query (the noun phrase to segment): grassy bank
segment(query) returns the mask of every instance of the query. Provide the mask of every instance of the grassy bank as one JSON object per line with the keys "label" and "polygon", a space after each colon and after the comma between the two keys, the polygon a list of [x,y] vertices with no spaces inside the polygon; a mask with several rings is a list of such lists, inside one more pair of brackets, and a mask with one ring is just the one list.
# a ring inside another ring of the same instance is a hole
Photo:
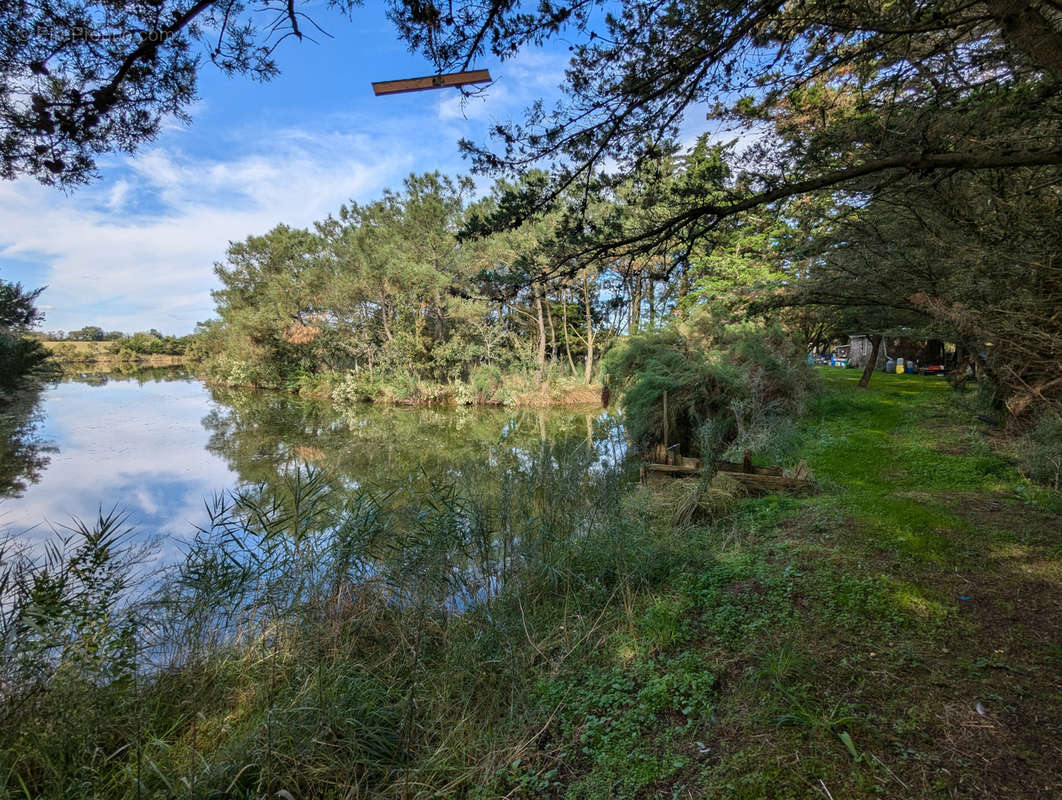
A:
{"label": "grassy bank", "polygon": [[549,446],[498,482],[487,477],[414,495],[334,501],[315,475],[300,475],[279,497],[251,493],[214,506],[215,525],[199,537],[160,593],[120,608],[112,600],[135,578],[117,526],[108,519],[72,542],[77,577],[25,572],[31,602],[4,618],[0,791],[12,797],[745,797],[1055,797],[1062,789],[1056,763],[1062,742],[1062,520],[1056,496],[1031,489],[983,435],[973,415],[942,381],[876,374],[869,391],[857,390],[854,373],[829,371],[789,461],[807,460],[822,490],[811,498],[741,498],[717,521],[675,526],[659,513],[653,490],[632,486],[630,473],[590,471],[578,446]]}
{"label": "grassy bank", "polygon": [[823,491],[806,499],[771,497],[743,500],[731,518],[711,526],[654,532],[653,544],[674,557],[661,576],[595,617],[593,653],[544,670],[532,694],[538,709],[525,731],[539,737],[497,794],[549,775],[552,786],[524,792],[525,796],[784,798],[819,797],[1055,797],[1062,791],[1056,759],[1062,750],[1062,507],[1057,496],[1029,487],[1001,456],[965,402],[940,381],[877,374],[869,391],[858,390],[853,374],[825,371],[827,388],[805,425],[802,451]]}

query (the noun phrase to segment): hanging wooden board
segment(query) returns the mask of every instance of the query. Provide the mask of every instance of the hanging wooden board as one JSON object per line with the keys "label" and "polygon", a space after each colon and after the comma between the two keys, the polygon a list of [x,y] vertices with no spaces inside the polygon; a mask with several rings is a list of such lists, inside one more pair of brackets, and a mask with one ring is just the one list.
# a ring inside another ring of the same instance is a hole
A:
{"label": "hanging wooden board", "polygon": [[458,87],[469,84],[488,83],[492,80],[488,70],[467,71],[414,78],[377,82],[372,83],[374,94],[377,96],[418,91],[449,87]]}

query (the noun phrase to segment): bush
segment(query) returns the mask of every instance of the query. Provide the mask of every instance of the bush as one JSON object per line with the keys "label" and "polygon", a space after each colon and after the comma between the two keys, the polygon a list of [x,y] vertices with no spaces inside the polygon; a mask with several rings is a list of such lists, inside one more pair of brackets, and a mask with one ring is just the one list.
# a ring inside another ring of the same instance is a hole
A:
{"label": "bush", "polygon": [[342,377],[332,391],[332,400],[341,405],[350,405],[362,402],[372,401],[379,393],[380,389],[378,381],[361,373],[348,373]]}
{"label": "bush", "polygon": [[1062,487],[1062,412],[1049,412],[1042,417],[1037,424],[1023,439],[1023,458],[1028,475],[1034,480],[1058,490]]}
{"label": "bush", "polygon": [[697,313],[690,320],[656,332],[631,337],[606,354],[604,369],[621,391],[626,424],[633,442],[644,451],[663,441],[665,434],[663,397],[667,392],[667,444],[680,444],[684,452],[714,458],[726,451],[751,450],[755,453],[777,457],[792,437],[792,420],[804,412],[813,373],[807,365],[802,347],[776,326],[758,323],[728,324],[709,311]]}
{"label": "bush", "polygon": [[15,389],[23,379],[41,371],[48,360],[49,352],[39,341],[27,338],[17,333],[0,329],[0,389]]}
{"label": "bush", "polygon": [[277,378],[273,375],[259,362],[237,358],[226,355],[219,358],[210,364],[208,372],[210,378],[227,386],[246,387],[261,387],[272,388],[277,386]]}
{"label": "bush", "polygon": [[461,387],[462,391],[458,394],[459,402],[470,405],[493,404],[506,404],[511,398],[506,390],[502,373],[499,367],[492,365],[481,365],[472,370],[467,385]]}

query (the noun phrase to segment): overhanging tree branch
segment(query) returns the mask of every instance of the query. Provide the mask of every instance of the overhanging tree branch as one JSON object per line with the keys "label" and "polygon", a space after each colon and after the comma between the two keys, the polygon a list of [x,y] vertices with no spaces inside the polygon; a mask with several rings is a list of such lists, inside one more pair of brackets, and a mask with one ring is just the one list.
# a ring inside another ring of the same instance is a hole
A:
{"label": "overhanging tree branch", "polygon": [[[655,246],[677,235],[686,226],[706,220],[712,225],[724,219],[758,207],[795,196],[844,185],[871,175],[897,170],[909,173],[943,170],[973,171],[1062,165],[1062,146],[1038,151],[971,153],[903,153],[839,170],[758,193],[729,204],[707,203],[701,204],[673,216],[660,224],[623,237],[594,243],[573,253],[564,253],[564,263],[574,259],[581,264],[608,254],[612,257],[626,248],[641,244]],[[553,269],[550,274],[569,274],[573,267],[566,269]]]}

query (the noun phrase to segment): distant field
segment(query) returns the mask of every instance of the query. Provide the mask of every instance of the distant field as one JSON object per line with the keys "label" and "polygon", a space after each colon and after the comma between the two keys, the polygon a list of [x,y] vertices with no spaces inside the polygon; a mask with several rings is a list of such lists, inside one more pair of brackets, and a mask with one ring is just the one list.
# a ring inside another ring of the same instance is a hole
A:
{"label": "distant field", "polygon": [[86,342],[74,341],[45,341],[43,345],[54,353],[57,357],[62,358],[93,360],[100,357],[113,356],[113,342],[107,341],[100,342],[90,341]]}
{"label": "distant field", "polygon": [[60,364],[85,364],[140,363],[153,366],[166,366],[186,363],[186,357],[177,355],[160,355],[138,354],[134,356],[126,353],[119,357],[114,351],[115,341],[44,341],[44,346],[49,349]]}

